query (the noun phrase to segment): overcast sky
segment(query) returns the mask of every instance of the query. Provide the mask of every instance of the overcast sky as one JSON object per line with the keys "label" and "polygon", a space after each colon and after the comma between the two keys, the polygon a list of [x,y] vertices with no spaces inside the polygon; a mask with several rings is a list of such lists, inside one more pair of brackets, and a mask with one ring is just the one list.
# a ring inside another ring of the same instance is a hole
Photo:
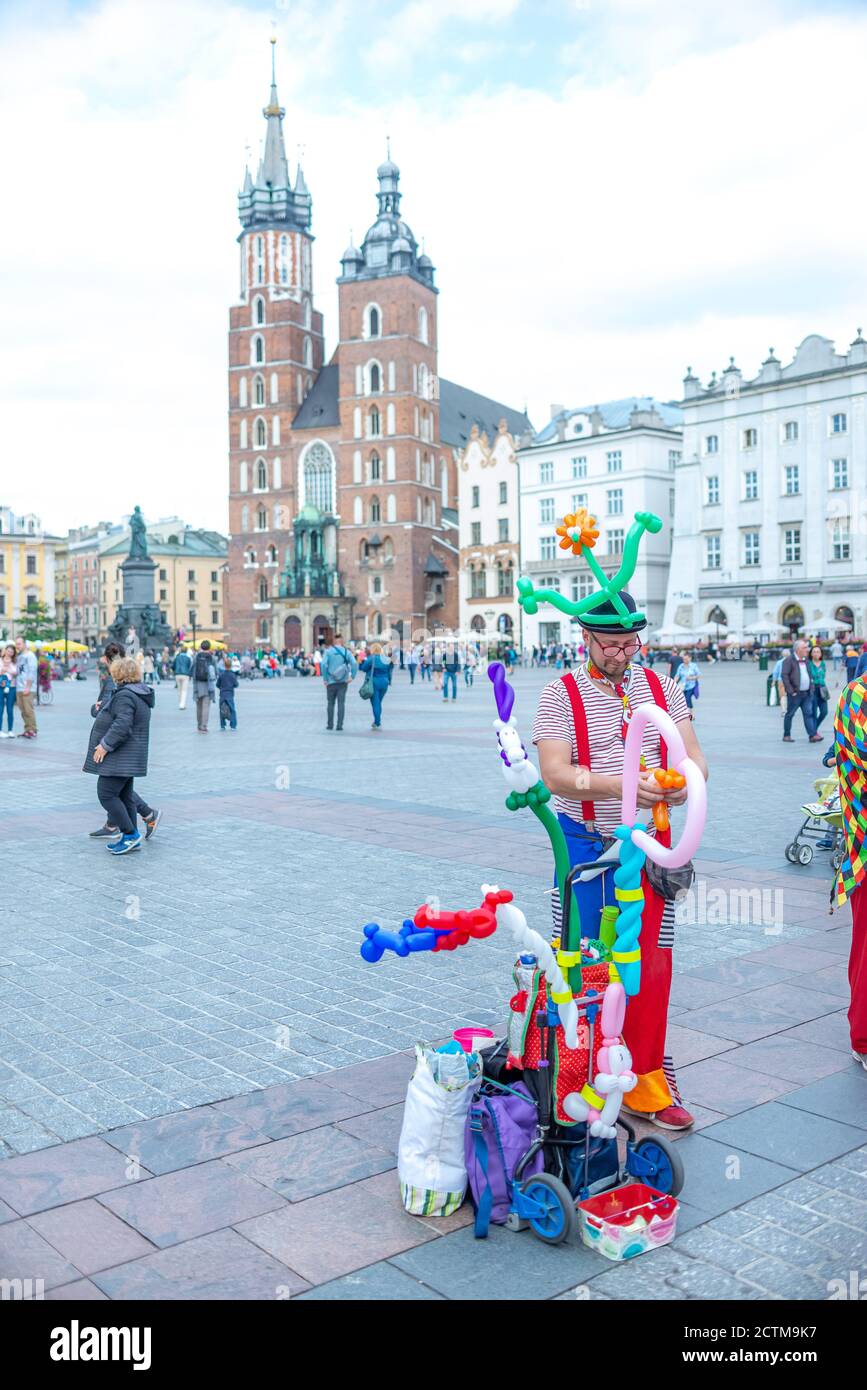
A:
{"label": "overcast sky", "polygon": [[247,146],[259,157],[274,32],[287,149],[293,169],[300,151],[313,200],[315,296],[326,317],[327,353],[336,345],[336,274],[351,228],[358,242],[375,216],[376,171],[388,135],[402,174],[403,212],[438,269],[441,374],[547,420],[551,401],[579,406],[635,393],[676,400],[687,364],[705,380],[732,355],[749,377],[772,345],[785,363],[808,332],[823,333],[844,349],[867,318],[867,187],[863,174],[867,7],[863,0],[313,0],[122,0],[34,4],[0,3],[0,123],[4,132],[4,216],[0,225],[1,504],[39,513],[52,531],[127,514],[137,501],[150,518],[177,513],[193,524],[226,528],[226,337],[228,306],[237,297],[237,202]]}

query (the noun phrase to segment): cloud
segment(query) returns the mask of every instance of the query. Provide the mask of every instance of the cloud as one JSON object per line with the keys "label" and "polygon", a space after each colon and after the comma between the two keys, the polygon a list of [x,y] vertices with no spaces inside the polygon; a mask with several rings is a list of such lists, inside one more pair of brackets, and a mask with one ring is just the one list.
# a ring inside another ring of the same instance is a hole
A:
{"label": "cloud", "polygon": [[[683,10],[688,34],[639,70],[623,71],[623,55],[644,50],[657,29],[623,0],[574,14],[596,43],[622,29],[621,46],[597,49],[593,77],[553,64],[541,82],[500,70],[500,45],[533,44],[532,57],[575,30],[547,28],[525,4],[371,5],[321,2],[255,10],[224,0],[106,0],[96,9],[55,10],[51,25],[22,9],[13,27],[6,7],[0,49],[0,121],[8,133],[4,175],[14,211],[0,223],[0,374],[6,459],[3,501],[21,511],[37,506],[55,529],[126,511],[139,499],[149,516],[179,512],[195,524],[226,526],[226,330],[237,289],[236,200],[247,143],[257,155],[267,94],[269,21],[277,19],[279,82],[290,161],[300,143],[313,200],[315,283],[331,352],[336,334],[336,276],[350,226],[358,242],[375,216],[375,174],[388,132],[402,173],[403,211],[438,267],[441,373],[546,419],[549,400],[585,402],[648,392],[676,397],[687,362],[704,377],[732,354],[750,375],[773,343],[783,360],[809,331],[819,331],[845,346],[867,314],[862,236],[867,200],[861,172],[861,80],[867,59],[867,14],[831,6],[787,18],[769,2],[749,24],[737,0],[733,18],[713,22],[703,43],[693,10]],[[417,58],[372,87],[361,51],[393,36],[396,15]],[[480,35],[457,11],[489,30],[492,57],[475,68],[459,57]],[[681,7],[659,0],[661,34]]]}

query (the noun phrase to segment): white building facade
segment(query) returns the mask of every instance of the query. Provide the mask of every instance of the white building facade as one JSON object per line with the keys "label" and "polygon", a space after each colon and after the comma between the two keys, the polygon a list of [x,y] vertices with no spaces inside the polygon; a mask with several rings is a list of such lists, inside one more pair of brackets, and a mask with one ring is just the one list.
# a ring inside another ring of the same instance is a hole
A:
{"label": "white building facade", "polygon": [[461,634],[474,634],[484,641],[519,641],[520,613],[516,598],[519,551],[519,506],[516,444],[503,419],[492,444],[476,424],[465,447],[458,455],[458,506],[460,549],[459,584],[459,618]]}
{"label": "white building facade", "polygon": [[[537,588],[553,588],[574,602],[598,587],[584,560],[560,549],[556,530],[565,515],[584,507],[595,518],[600,535],[593,553],[606,575],[613,575],[620,565],[625,537],[637,511],[653,511],[665,523],[660,534],[643,536],[638,563],[629,591],[648,616],[650,630],[661,625],[667,588],[671,543],[675,471],[681,456],[681,409],[646,398],[631,397],[576,411],[552,406],[552,421],[519,451],[521,574],[531,579]],[[580,640],[581,624],[547,604],[534,616],[522,615],[522,647]]]}
{"label": "white building facade", "polygon": [[867,343],[859,332],[846,354],[837,354],[831,340],[812,334],[802,342],[790,364],[784,367],[771,351],[755,378],[746,381],[732,359],[720,378],[703,387],[690,370],[685,378],[683,455],[676,470],[676,514],[665,626],[695,627],[716,620],[742,635],[745,629],[772,639],[788,630],[828,638],[848,628],[863,636],[867,627]]}

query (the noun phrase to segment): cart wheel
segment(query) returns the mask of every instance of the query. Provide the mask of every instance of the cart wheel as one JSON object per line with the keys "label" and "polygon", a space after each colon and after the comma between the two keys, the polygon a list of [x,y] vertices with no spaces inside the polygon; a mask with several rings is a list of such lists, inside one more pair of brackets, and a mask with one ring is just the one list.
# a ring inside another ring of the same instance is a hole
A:
{"label": "cart wheel", "polygon": [[845,850],[842,848],[838,848],[833,851],[831,859],[831,866],[834,872],[838,872],[842,866],[843,860],[845,856]]}
{"label": "cart wheel", "polygon": [[792,842],[787,845],[784,852],[787,860],[792,863],[797,862],[797,853],[798,847],[795,842]]}
{"label": "cart wheel", "polygon": [[798,848],[797,857],[798,862],[802,865],[807,865],[813,860],[813,848],[807,844],[803,844]]}
{"label": "cart wheel", "polygon": [[650,1164],[652,1169],[651,1173],[641,1179],[663,1194],[675,1196],[681,1191],[685,1178],[683,1162],[674,1145],[662,1136],[654,1136],[640,1139],[635,1146],[635,1152],[640,1155],[643,1161]]}
{"label": "cart wheel", "polygon": [[541,1215],[529,1217],[529,1224],[534,1234],[545,1243],[557,1244],[567,1239],[574,1230],[576,1219],[573,1199],[566,1185],[552,1174],[542,1173],[527,1180],[520,1188],[523,1194],[544,1208]]}

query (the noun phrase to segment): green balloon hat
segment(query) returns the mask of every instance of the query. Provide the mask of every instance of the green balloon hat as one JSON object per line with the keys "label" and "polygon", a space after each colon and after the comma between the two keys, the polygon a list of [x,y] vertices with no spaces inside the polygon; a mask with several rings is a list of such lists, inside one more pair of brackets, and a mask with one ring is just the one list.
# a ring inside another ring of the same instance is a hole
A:
{"label": "green balloon hat", "polygon": [[647,618],[625,590],[635,571],[640,542],[645,532],[656,534],[662,529],[663,521],[652,512],[636,512],[625,541],[620,568],[611,578],[605,575],[592,551],[599,537],[595,518],[583,508],[564,517],[562,525],[557,528],[560,548],[585,559],[599,586],[599,590],[576,601],[571,601],[555,590],[544,588],[536,589],[530,579],[521,577],[517,582],[518,601],[526,615],[536,615],[540,603],[548,603],[573,619],[581,620],[583,626],[592,631],[639,631],[647,625]]}

